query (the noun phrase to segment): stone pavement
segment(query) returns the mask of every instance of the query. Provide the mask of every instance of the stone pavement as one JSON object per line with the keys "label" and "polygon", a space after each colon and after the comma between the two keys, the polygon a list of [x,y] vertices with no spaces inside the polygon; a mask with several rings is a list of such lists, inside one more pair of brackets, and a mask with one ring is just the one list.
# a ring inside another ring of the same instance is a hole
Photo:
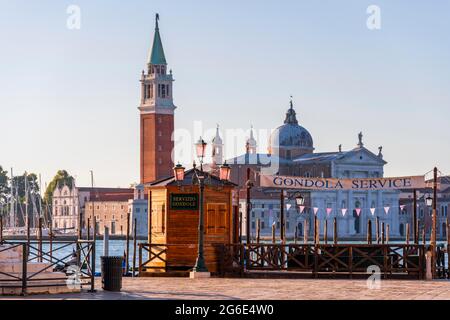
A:
{"label": "stone pavement", "polygon": [[368,289],[365,280],[293,279],[252,279],[220,278],[200,279],[178,278],[124,278],[122,292],[118,293],[106,292],[101,289],[100,279],[97,279],[97,293],[91,293],[83,292],[79,294],[73,293],[53,295],[32,295],[25,297],[0,297],[0,299],[65,299],[113,300],[128,299],[183,299],[206,300],[220,299],[224,300],[231,299],[258,299],[303,300],[307,299],[320,300],[342,299],[346,300],[405,299],[443,299],[450,300],[450,281],[443,280],[427,281],[392,280],[381,280],[381,289]]}

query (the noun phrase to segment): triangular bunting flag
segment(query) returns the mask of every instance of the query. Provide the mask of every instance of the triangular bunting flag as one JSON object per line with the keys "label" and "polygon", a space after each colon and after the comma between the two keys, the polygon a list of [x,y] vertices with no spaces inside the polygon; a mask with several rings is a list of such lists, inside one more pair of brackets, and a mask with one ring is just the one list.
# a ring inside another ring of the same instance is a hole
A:
{"label": "triangular bunting flag", "polygon": [[375,214],[375,210],[377,209],[374,208],[370,208],[370,211],[373,216]]}
{"label": "triangular bunting flag", "polygon": [[405,205],[400,205],[400,210],[403,211],[405,207]]}
{"label": "triangular bunting flag", "polygon": [[316,215],[319,209],[318,207],[314,207],[313,210],[315,215]]}
{"label": "triangular bunting flag", "polygon": [[361,209],[361,208],[357,208],[355,209],[358,217],[359,215],[360,217]]}
{"label": "triangular bunting flag", "polygon": [[386,214],[388,214],[390,207],[389,206],[385,206],[384,209]]}
{"label": "triangular bunting flag", "polygon": [[300,213],[303,213],[304,212],[305,206],[299,206],[300,210]]}
{"label": "triangular bunting flag", "polygon": [[332,211],[332,208],[326,208],[326,211],[327,215],[330,215]]}
{"label": "triangular bunting flag", "polygon": [[292,205],[290,204],[286,204],[286,207],[288,211],[289,211]]}
{"label": "triangular bunting flag", "polygon": [[342,208],[341,211],[343,216],[345,216],[346,212],[347,212],[347,208]]}

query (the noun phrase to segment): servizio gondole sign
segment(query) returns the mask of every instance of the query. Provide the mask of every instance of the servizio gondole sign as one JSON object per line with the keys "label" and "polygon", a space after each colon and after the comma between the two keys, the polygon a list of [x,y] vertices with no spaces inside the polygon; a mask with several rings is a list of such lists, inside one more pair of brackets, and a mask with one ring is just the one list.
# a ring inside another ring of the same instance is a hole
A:
{"label": "servizio gondole sign", "polygon": [[290,176],[268,175],[260,175],[260,186],[265,187],[314,190],[388,190],[411,189],[417,189],[427,187],[424,176],[395,177],[377,178],[348,178],[344,179],[330,178],[311,178]]}

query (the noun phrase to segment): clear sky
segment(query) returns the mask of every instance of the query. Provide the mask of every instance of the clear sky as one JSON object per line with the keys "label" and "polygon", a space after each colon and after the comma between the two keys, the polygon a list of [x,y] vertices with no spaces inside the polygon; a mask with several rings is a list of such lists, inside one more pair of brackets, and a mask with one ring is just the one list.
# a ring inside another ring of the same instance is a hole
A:
{"label": "clear sky", "polygon": [[[249,128],[252,123],[257,130],[271,129],[281,125],[292,94],[300,124],[310,131],[317,151],[335,151],[341,143],[346,150],[356,146],[358,132],[363,130],[365,146],[374,152],[382,145],[386,165],[385,174],[390,176],[423,174],[437,165],[443,173],[450,173],[450,1],[375,0],[319,1],[199,1],[39,0],[0,0],[0,114],[2,133],[0,153],[0,165],[19,174],[26,170],[42,174],[43,181],[49,181],[58,169],[66,169],[77,178],[77,185],[89,185],[89,170],[94,170],[97,186],[126,186],[139,180],[139,79],[152,42],[155,12],[159,12],[161,33],[167,59],[175,78],[176,127],[192,131],[194,121],[202,121],[204,128],[214,128],[218,122],[222,128]],[[81,8],[81,30],[70,30],[66,27],[67,7],[74,4]],[[378,5],[381,10],[381,30],[369,30],[366,25],[368,5]],[[262,153],[267,141],[258,141]]]}

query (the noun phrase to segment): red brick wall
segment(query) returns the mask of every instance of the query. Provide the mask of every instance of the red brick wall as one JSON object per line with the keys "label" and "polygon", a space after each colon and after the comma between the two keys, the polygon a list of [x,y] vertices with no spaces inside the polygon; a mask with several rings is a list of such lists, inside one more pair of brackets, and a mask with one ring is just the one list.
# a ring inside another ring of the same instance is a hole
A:
{"label": "red brick wall", "polygon": [[172,159],[172,151],[174,147],[174,143],[172,140],[172,134],[174,130],[174,115],[156,114],[141,114],[141,134],[140,132],[141,142],[140,168],[141,176],[141,183],[146,183],[172,175],[172,169],[174,165]]}

